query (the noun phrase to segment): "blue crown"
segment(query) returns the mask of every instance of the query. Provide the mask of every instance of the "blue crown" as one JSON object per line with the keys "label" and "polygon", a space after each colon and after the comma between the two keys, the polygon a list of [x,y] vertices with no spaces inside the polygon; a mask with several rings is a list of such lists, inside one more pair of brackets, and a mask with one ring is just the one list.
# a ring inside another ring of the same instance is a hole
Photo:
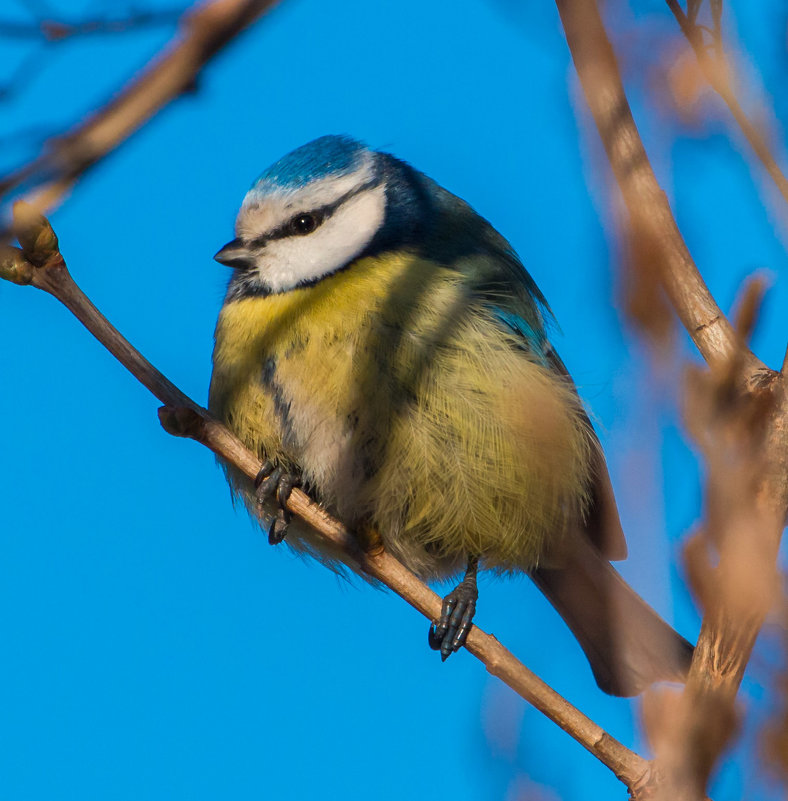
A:
{"label": "blue crown", "polygon": [[360,165],[362,156],[367,150],[366,146],[350,137],[343,135],[325,135],[301,146],[284,156],[269,167],[258,177],[249,192],[264,194],[276,189],[297,189],[314,180],[351,173]]}

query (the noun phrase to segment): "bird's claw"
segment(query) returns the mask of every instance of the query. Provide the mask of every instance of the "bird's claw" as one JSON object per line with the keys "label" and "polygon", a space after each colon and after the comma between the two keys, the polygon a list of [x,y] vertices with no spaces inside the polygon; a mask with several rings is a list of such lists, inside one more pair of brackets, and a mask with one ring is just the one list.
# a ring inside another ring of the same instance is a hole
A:
{"label": "bird's claw", "polygon": [[276,489],[283,472],[281,468],[277,467],[271,460],[265,460],[254,480],[255,495],[258,505],[263,505],[274,493]]}
{"label": "bird's claw", "polygon": [[441,652],[442,661],[446,660],[451,654],[457,651],[465,644],[475,612],[478,593],[475,585],[462,582],[444,598],[440,620],[430,628],[428,639],[430,647]]}
{"label": "bird's claw", "polygon": [[268,541],[270,545],[275,545],[279,544],[285,539],[289,523],[289,516],[284,507],[280,509],[270,526],[268,533]]}
{"label": "bird's claw", "polygon": [[254,481],[256,502],[261,507],[275,495],[279,508],[278,513],[274,518],[268,530],[268,536],[269,544],[274,545],[279,544],[285,539],[291,515],[286,506],[292,490],[299,484],[299,477],[286,471],[269,460],[265,460]]}

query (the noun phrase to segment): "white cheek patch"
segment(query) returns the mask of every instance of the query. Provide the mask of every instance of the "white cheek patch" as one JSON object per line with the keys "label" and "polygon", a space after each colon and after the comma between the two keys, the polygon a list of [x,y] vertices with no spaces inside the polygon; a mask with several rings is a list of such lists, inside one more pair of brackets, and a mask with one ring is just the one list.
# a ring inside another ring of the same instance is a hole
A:
{"label": "white cheek patch", "polygon": [[262,232],[273,230],[290,219],[295,213],[308,211],[331,203],[373,179],[373,166],[371,157],[367,157],[359,168],[350,174],[329,177],[309,184],[307,188],[290,189],[284,188],[269,191],[262,196],[253,189],[245,197],[236,222],[236,236],[249,240],[253,239]]}
{"label": "white cheek patch", "polygon": [[385,186],[379,185],[350,198],[312,233],[304,236],[293,236],[269,241],[256,258],[256,272],[262,284],[274,292],[286,291],[300,284],[316,280],[345,266],[368,245],[383,222],[385,209]]}

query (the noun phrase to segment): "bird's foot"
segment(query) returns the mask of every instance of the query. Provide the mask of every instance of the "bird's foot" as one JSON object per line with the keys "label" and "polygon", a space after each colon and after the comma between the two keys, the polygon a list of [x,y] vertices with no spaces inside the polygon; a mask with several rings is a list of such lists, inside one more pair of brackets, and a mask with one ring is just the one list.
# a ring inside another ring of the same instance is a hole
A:
{"label": "bird's foot", "polygon": [[267,459],[263,464],[254,481],[256,501],[261,508],[268,500],[275,496],[279,509],[269,528],[268,535],[269,544],[274,545],[281,543],[285,539],[291,516],[286,504],[292,491],[300,482],[300,478],[296,474],[289,472]]}
{"label": "bird's foot", "polygon": [[430,647],[441,652],[442,661],[446,660],[452,653],[457,651],[465,644],[475,612],[478,595],[476,580],[476,565],[474,560],[462,582],[443,599],[440,621],[430,627],[428,640]]}

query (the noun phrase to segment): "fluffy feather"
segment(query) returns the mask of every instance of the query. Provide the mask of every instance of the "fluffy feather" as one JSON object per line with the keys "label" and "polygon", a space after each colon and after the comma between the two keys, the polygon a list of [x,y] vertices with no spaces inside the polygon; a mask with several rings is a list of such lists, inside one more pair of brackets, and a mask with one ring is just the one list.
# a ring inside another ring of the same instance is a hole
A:
{"label": "fluffy feather", "polygon": [[[423,578],[448,577],[465,568],[469,556],[481,557],[483,567],[500,572],[527,571],[564,618],[586,652],[600,687],[614,694],[636,693],[655,680],[682,676],[693,650],[621,580],[606,559],[624,557],[626,548],[603,455],[567,372],[547,338],[550,312],[540,291],[505,239],[467,204],[403,162],[344,137],[324,137],[279,160],[260,177],[241,206],[234,239],[216,258],[235,268],[217,326],[209,407],[253,450],[302,475],[307,490],[352,528],[376,530],[387,549]],[[326,549],[307,526],[293,520],[286,542],[336,568],[346,557]],[[230,468],[227,478],[256,514],[252,485]],[[291,215],[316,211],[310,225],[299,233]]]}
{"label": "fluffy feather", "polygon": [[468,553],[483,553],[485,566],[501,570],[531,570],[556,546],[567,523],[581,518],[588,490],[589,460],[594,445],[577,397],[564,379],[522,351],[520,338],[503,330],[490,306],[474,299],[474,277],[406,253],[369,258],[311,287],[260,298],[241,299],[226,305],[219,318],[210,405],[250,448],[299,468],[322,502],[352,525],[371,523],[379,530],[387,548],[423,577],[444,576],[464,567]]}

